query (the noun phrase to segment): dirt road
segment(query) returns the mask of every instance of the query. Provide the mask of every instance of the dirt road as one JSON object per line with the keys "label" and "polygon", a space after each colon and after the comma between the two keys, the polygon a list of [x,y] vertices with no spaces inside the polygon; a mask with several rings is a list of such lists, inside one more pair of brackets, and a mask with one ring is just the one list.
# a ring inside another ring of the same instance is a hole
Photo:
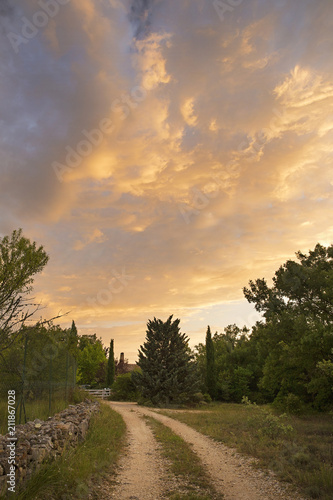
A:
{"label": "dirt road", "polygon": [[133,403],[125,403],[109,402],[110,406],[122,415],[127,426],[128,432],[128,448],[120,466],[117,489],[112,492],[111,498],[145,500],[152,499],[156,500],[164,498],[165,486],[168,482],[165,464],[159,452],[159,448],[150,429],[140,416],[144,415],[151,416],[165,425],[191,445],[194,452],[198,455],[207,471],[216,490],[226,500],[303,500],[299,496],[280,483],[271,474],[252,468],[253,459],[246,458],[229,448],[196,431],[185,424]]}

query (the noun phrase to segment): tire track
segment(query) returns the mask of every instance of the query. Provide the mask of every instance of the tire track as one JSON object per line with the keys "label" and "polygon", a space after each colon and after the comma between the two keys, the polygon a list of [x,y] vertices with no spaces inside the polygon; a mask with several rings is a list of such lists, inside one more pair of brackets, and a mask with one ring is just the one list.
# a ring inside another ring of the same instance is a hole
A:
{"label": "tire track", "polygon": [[304,500],[293,491],[289,485],[284,485],[274,478],[274,474],[254,469],[252,465],[254,459],[244,457],[232,449],[202,434],[185,424],[152,410],[133,404],[133,408],[139,414],[151,416],[170,428],[174,432],[191,445],[194,451],[199,457],[206,468],[211,478],[212,483],[217,491],[224,496],[225,500]]}
{"label": "tire track", "polygon": [[158,446],[151,430],[136,411],[136,405],[129,403],[108,402],[109,405],[122,416],[127,426],[128,444],[126,451],[119,464],[119,474],[117,477],[117,486],[112,492],[112,497],[118,498],[124,500],[154,500],[163,498],[163,480],[166,474],[163,462],[158,450]]}

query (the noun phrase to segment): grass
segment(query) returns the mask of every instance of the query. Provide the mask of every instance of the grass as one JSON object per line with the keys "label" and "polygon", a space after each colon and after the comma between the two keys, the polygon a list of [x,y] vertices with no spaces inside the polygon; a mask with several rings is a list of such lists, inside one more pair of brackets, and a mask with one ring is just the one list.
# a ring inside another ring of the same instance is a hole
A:
{"label": "grass", "polygon": [[174,487],[168,493],[170,500],[209,500],[223,498],[215,492],[210,483],[207,473],[203,468],[200,460],[187,443],[167,427],[151,417],[145,417],[146,421],[151,428],[157,441],[162,445],[162,453],[170,465],[170,470],[177,478],[181,484],[176,492]]}
{"label": "grass", "polygon": [[[87,392],[76,389],[66,401],[62,394],[54,394],[51,403],[51,411],[49,411],[49,402],[47,394],[45,398],[32,401],[26,401],[25,406],[27,421],[32,421],[37,418],[41,420],[47,420],[49,416],[51,416],[67,408],[69,404],[76,404],[84,400],[87,396]],[[0,434],[6,434],[8,431],[8,405],[7,400],[2,399],[0,402]],[[16,426],[19,422],[19,407],[16,410]],[[21,413],[21,423],[24,423],[24,414],[22,408]]]}
{"label": "grass", "polygon": [[[44,463],[41,467],[24,486],[17,496],[17,500],[38,500],[46,498],[53,500],[63,500],[87,498],[89,493],[93,495],[91,485],[100,483],[103,479],[110,481],[117,459],[123,448],[125,432],[125,425],[121,416],[106,405],[102,404],[100,413],[92,417],[90,428],[84,442],[79,444],[76,448],[66,449],[61,456],[55,460]],[[95,499],[99,498],[98,494],[89,497]]]}
{"label": "grass", "polygon": [[329,500],[333,499],[333,418],[331,414],[315,414],[303,416],[281,416],[269,409],[252,405],[245,405],[222,403],[207,405],[203,410],[198,412],[194,411],[174,412],[163,411],[164,414],[187,424],[199,431],[238,450],[242,453],[258,458],[260,467],[272,469],[281,480],[291,482],[307,498]]}

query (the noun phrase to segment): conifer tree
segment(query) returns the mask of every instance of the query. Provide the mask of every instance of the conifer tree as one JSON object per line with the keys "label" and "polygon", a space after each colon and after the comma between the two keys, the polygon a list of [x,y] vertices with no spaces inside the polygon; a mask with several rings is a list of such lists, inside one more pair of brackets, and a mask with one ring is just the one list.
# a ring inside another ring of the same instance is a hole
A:
{"label": "conifer tree", "polygon": [[179,325],[180,319],[172,320],[172,314],[166,322],[156,319],[147,321],[146,342],[139,348],[139,360],[138,364],[141,368],[141,372],[133,372],[132,375],[134,381],[141,391],[143,397],[149,400],[154,404],[158,404],[167,405],[171,403],[178,403],[190,401],[194,393],[198,391],[198,387],[199,383],[193,358],[188,345],[188,337],[184,334],[180,333]]}
{"label": "conifer tree", "polygon": [[212,399],[216,399],[216,374],[215,355],[215,351],[214,344],[212,339],[210,327],[208,325],[206,336],[206,384],[208,393]]}
{"label": "conifer tree", "polygon": [[115,340],[111,339],[109,353],[108,361],[107,374],[107,387],[111,387],[114,381],[115,377],[115,369],[114,350],[114,341]]}

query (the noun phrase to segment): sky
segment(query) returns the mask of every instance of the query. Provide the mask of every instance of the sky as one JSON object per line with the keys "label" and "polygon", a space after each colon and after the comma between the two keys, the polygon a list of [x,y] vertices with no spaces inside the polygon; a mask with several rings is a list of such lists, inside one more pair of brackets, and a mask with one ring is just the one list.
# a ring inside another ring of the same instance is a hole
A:
{"label": "sky", "polygon": [[325,0],[2,0],[0,6],[0,238],[21,227],[25,236],[43,246],[51,259],[41,274],[35,278],[34,296],[43,308],[41,314],[46,318],[69,312],[56,322],[68,328],[74,318],[79,334],[97,334],[107,347],[113,337],[116,357],[121,351],[133,363],[144,340],[147,321],[155,317],[166,320],[171,314],[180,319],[181,331],[188,335],[191,347],[204,341],[207,325],[220,333],[227,324],[252,325],[261,317],[245,299],[242,290],[251,279],[266,278],[269,282],[280,265],[300,250],[306,253],[318,243],[333,244],[332,169],[333,131],[333,1]]}

